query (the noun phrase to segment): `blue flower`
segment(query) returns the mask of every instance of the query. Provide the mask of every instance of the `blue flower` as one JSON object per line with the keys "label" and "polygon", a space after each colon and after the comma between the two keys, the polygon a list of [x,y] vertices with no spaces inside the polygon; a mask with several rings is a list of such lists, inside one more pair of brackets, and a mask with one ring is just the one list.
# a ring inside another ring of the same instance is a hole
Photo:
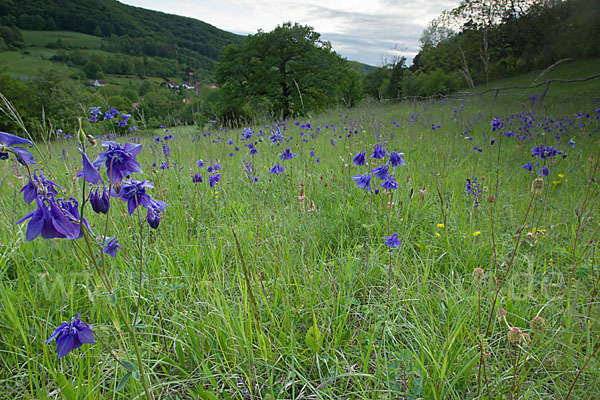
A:
{"label": "blue flower", "polygon": [[154,229],[157,229],[159,225],[162,216],[162,212],[164,212],[167,205],[167,203],[159,200],[152,199],[150,203],[147,208],[147,221],[150,227]]}
{"label": "blue flower", "polygon": [[493,118],[490,125],[491,125],[493,131],[499,130],[500,129],[504,127],[505,125],[502,121],[495,117],[496,118]]}
{"label": "blue flower", "polygon": [[104,186],[101,194],[98,193],[99,187],[90,190],[89,199],[93,210],[97,213],[107,214],[110,207],[110,199],[108,187]]}
{"label": "blue flower", "polygon": [[364,151],[360,151],[359,153],[354,156],[353,160],[353,164],[362,167],[365,163],[365,153]]}
{"label": "blue flower", "polygon": [[54,330],[50,338],[44,342],[48,345],[52,340],[56,340],[57,354],[59,359],[65,356],[71,351],[80,347],[84,344],[96,343],[91,326],[81,321],[78,314],[75,315],[68,324],[65,320],[59,327]]}
{"label": "blue flower", "polygon": [[526,164],[521,166],[520,168],[527,170],[531,172],[532,170],[532,164],[531,162],[527,162]]}
{"label": "blue flower", "polygon": [[108,255],[115,259],[117,251],[121,249],[117,239],[115,238],[108,238],[110,239],[106,244],[104,247],[103,252]]}
{"label": "blue flower", "polygon": [[0,132],[0,160],[4,160],[8,159],[8,153],[12,153],[16,155],[17,161],[22,164],[24,163],[30,165],[34,164],[36,163],[31,153],[27,150],[21,147],[10,147],[15,145],[28,144],[30,148],[34,145],[32,142],[14,135],[3,132]]}
{"label": "blue flower", "polygon": [[192,177],[192,182],[195,183],[202,183],[203,181],[203,179],[200,173],[195,173]]}
{"label": "blue flower", "polygon": [[353,178],[360,189],[367,189],[367,191],[370,191],[370,181],[373,177],[368,173],[364,175],[356,175],[351,178]]}
{"label": "blue flower", "polygon": [[210,187],[211,187],[215,186],[218,181],[219,183],[220,178],[220,174],[216,174],[214,175],[210,175],[209,178],[209,183]]}
{"label": "blue flower", "polygon": [[405,153],[398,153],[393,151],[390,153],[390,157],[389,161],[392,167],[394,168],[398,166],[404,166],[405,162],[403,158],[404,154]]}
{"label": "blue flower", "polygon": [[284,172],[285,171],[284,167],[279,164],[279,162],[276,162],[276,163],[272,168],[270,171],[271,174],[280,174]]}
{"label": "blue flower", "polygon": [[280,156],[280,160],[290,160],[295,157],[296,157],[296,154],[291,152],[291,150],[288,146]]}
{"label": "blue flower", "polygon": [[38,194],[45,196],[46,195],[53,195],[55,196],[59,194],[54,187],[60,188],[64,190],[64,188],[58,185],[52,181],[43,176],[43,170],[38,177],[36,168],[33,173],[33,178],[28,176],[29,180],[27,184],[21,189],[19,193],[23,193],[24,197],[24,201],[29,204],[38,196]]}
{"label": "blue flower", "polygon": [[146,208],[147,208],[153,198],[148,194],[146,193],[146,189],[153,188],[152,182],[147,181],[128,180],[123,182],[118,196],[124,201],[127,202],[129,216],[132,215],[136,208],[141,205]]}
{"label": "blue flower", "polygon": [[109,178],[113,181],[122,181],[124,177],[128,177],[130,174],[142,172],[142,169],[136,159],[137,154],[141,151],[142,144],[126,143],[123,147],[118,143],[111,141],[103,142],[102,146],[108,149],[104,152],[100,153],[92,165],[98,169],[104,163],[107,169]]}
{"label": "blue flower", "polygon": [[402,246],[401,243],[398,238],[398,234],[396,233],[393,234],[393,235],[386,237],[382,238],[387,240],[383,243],[386,245],[390,247],[390,248],[394,248],[396,249]]}
{"label": "blue flower", "polygon": [[[76,200],[72,198],[68,200],[58,199],[54,200],[54,195],[49,197],[40,196],[36,197],[37,209],[29,213],[15,224],[19,224],[29,219],[26,234],[26,241],[31,241],[41,234],[42,238],[46,239],[59,238],[65,238],[70,240],[82,238],[83,234],[81,231],[80,220],[81,219],[78,208],[78,204]],[[92,232],[85,218],[81,222]]]}
{"label": "blue flower", "polygon": [[542,176],[543,175],[544,177],[548,177],[550,173],[549,169],[545,166],[538,170],[538,176]]}
{"label": "blue flower", "polygon": [[380,186],[381,187],[388,190],[395,190],[398,188],[398,184],[395,181],[393,175],[387,175],[387,176],[384,181]]}
{"label": "blue flower", "polygon": [[371,172],[375,175],[374,176],[381,180],[383,180],[387,177],[388,173],[388,166],[386,165],[382,165],[382,166],[375,168],[370,171]]}
{"label": "blue flower", "polygon": [[371,158],[379,159],[384,158],[387,154],[387,153],[380,144],[376,144],[374,148],[373,154],[372,154]]}
{"label": "blue flower", "polygon": [[203,160],[199,160],[196,162],[199,168],[203,168],[205,166],[205,162]]}

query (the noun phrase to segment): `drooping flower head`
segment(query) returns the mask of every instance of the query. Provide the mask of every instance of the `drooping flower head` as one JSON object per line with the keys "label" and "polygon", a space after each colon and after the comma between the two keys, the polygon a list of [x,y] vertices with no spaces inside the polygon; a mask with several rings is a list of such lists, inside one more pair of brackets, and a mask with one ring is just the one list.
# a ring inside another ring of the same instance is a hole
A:
{"label": "drooping flower head", "polygon": [[0,160],[7,160],[10,152],[16,155],[17,161],[22,164],[24,163],[30,165],[34,164],[36,163],[31,153],[27,150],[21,147],[11,147],[17,145],[28,144],[30,148],[34,145],[32,142],[14,135],[3,132],[0,132]]}
{"label": "drooping flower head", "polygon": [[353,160],[353,164],[362,167],[365,163],[365,153],[364,151],[360,151],[359,153],[354,156]]}
{"label": "drooping flower head", "polygon": [[219,183],[220,178],[220,174],[217,174],[213,175],[209,175],[209,183],[210,187],[214,187],[215,186],[218,181]]}
{"label": "drooping flower head", "polygon": [[196,173],[192,175],[192,182],[195,183],[202,183],[203,181],[202,175],[200,173]]}
{"label": "drooping flower head", "polygon": [[127,143],[123,146],[118,143],[111,141],[103,142],[102,146],[107,148],[106,151],[99,154],[93,165],[98,170],[104,162],[109,178],[113,181],[121,181],[133,173],[143,172],[139,164],[136,160],[136,157],[142,149],[142,144]]}
{"label": "drooping flower head", "polygon": [[151,228],[156,229],[158,228],[162,215],[165,210],[167,203],[159,200],[152,199],[147,209],[147,216],[146,218],[148,223]]}
{"label": "drooping flower head", "polygon": [[58,196],[58,191],[54,188],[57,187],[64,190],[64,188],[58,185],[54,182],[48,179],[43,175],[43,170],[38,177],[36,168],[33,172],[33,177],[28,176],[29,180],[27,184],[21,189],[19,193],[23,193],[24,197],[24,201],[29,204],[39,195],[45,196],[50,195]]}
{"label": "drooping flower head", "polygon": [[404,166],[405,162],[403,158],[404,154],[405,153],[398,153],[393,151],[390,153],[390,157],[389,161],[392,167],[395,168],[398,166]]}
{"label": "drooping flower head", "polygon": [[387,177],[388,173],[388,167],[387,165],[383,165],[375,168],[370,171],[370,172],[374,174],[374,176],[381,180],[383,180]]}
{"label": "drooping flower head", "polygon": [[127,202],[129,216],[132,215],[136,208],[140,205],[147,208],[152,199],[150,195],[146,193],[146,189],[153,188],[153,184],[148,181],[129,180],[122,183],[120,191],[118,195],[123,201]]}
{"label": "drooping flower head", "polygon": [[391,175],[387,175],[384,181],[380,186],[381,187],[388,190],[395,190],[398,188],[398,184],[397,183],[394,179],[393,175],[389,174]]}
{"label": "drooping flower head", "polygon": [[280,156],[280,160],[290,160],[295,157],[296,157],[296,154],[291,152],[291,150],[288,146]]}
{"label": "drooping flower head", "polygon": [[117,238],[109,238],[109,239],[105,245],[103,251],[106,254],[114,258],[116,257],[117,250],[121,250],[119,243]]}
{"label": "drooping flower head", "polygon": [[351,178],[353,178],[360,189],[365,189],[370,192],[370,181],[372,177],[368,172],[367,174],[363,175],[356,175]]}
{"label": "drooping flower head", "polygon": [[384,158],[387,154],[387,153],[380,144],[376,144],[374,148],[373,154],[372,154],[371,158],[379,159]]}
{"label": "drooping flower head", "polygon": [[58,327],[54,331],[50,337],[50,338],[44,342],[48,345],[51,341],[56,340],[57,354],[59,359],[65,356],[71,351],[80,347],[84,344],[96,343],[91,326],[81,321],[79,314],[75,314],[69,323],[65,321]]}
{"label": "drooping flower head", "polygon": [[284,167],[279,164],[279,162],[276,162],[269,172],[272,174],[280,174],[284,172],[285,171]]}
{"label": "drooping flower head", "polygon": [[382,238],[387,240],[383,243],[386,245],[391,248],[397,248],[401,247],[401,243],[399,239],[398,240],[398,235],[399,234],[395,233],[394,234],[388,237],[386,237]]}
{"label": "drooping flower head", "polygon": [[[72,198],[68,200],[60,199],[55,199],[51,194],[49,197],[40,196],[36,197],[37,209],[30,212],[15,224],[19,224],[29,219],[26,234],[26,241],[31,241],[41,234],[43,239],[64,238],[71,240],[81,238],[83,234],[80,223],[81,218],[78,207],[78,202]],[[81,221],[91,233],[92,232],[85,218]]]}
{"label": "drooping flower head", "polygon": [[99,191],[100,187],[96,187],[95,189],[90,189],[89,199],[92,206],[93,211],[97,213],[107,214],[109,210],[110,206],[110,198],[109,191],[107,186],[103,186],[102,192],[100,194]]}

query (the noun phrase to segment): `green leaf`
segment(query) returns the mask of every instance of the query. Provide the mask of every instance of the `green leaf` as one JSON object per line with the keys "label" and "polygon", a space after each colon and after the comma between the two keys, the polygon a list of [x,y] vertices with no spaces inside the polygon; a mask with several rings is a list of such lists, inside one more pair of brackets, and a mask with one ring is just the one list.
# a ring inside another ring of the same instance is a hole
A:
{"label": "green leaf", "polygon": [[130,371],[135,371],[137,369],[135,365],[130,362],[125,360],[121,360],[121,363]]}
{"label": "green leaf", "polygon": [[305,339],[306,346],[316,351],[320,348],[322,341],[322,339],[321,334],[319,330],[316,326],[313,326],[307,331]]}
{"label": "green leaf", "polygon": [[113,291],[108,297],[109,302],[112,307],[115,307],[117,300],[116,295]]}
{"label": "green leaf", "polygon": [[140,375],[139,370],[136,370],[132,372],[132,376],[136,381],[140,381]]}
{"label": "green leaf", "polygon": [[63,397],[67,400],[77,400],[77,395],[75,390],[72,385],[61,372],[57,372],[56,376],[56,380],[58,384],[59,390]]}
{"label": "green leaf", "polygon": [[132,372],[130,371],[131,372],[127,372],[121,379],[116,389],[117,392],[121,390],[126,384],[131,377],[132,376]]}

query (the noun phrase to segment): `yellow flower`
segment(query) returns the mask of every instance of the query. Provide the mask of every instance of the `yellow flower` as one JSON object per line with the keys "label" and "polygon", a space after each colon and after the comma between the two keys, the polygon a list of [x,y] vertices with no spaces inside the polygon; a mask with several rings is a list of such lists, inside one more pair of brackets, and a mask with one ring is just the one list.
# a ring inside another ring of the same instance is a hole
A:
{"label": "yellow flower", "polygon": [[446,227],[445,226],[443,223],[438,223],[437,225],[437,229],[438,228],[442,229]]}
{"label": "yellow flower", "polygon": [[435,232],[435,237],[440,237],[441,235],[437,232]]}
{"label": "yellow flower", "polygon": [[563,177],[564,179],[564,174],[558,174],[558,177],[562,179]]}
{"label": "yellow flower", "polygon": [[552,182],[555,186],[561,183],[560,182],[559,180],[555,180]]}
{"label": "yellow flower", "polygon": [[474,233],[473,231],[473,236],[475,237],[480,235],[481,233],[481,231],[475,231]]}

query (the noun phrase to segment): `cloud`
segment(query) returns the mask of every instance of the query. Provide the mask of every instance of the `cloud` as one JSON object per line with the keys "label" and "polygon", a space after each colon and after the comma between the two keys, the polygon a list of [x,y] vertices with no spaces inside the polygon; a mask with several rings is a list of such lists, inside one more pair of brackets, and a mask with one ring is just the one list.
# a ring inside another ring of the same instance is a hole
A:
{"label": "cloud", "polygon": [[289,21],[312,26],[319,32],[324,40],[329,40],[336,51],[345,58],[379,66],[384,58],[388,59],[399,54],[407,57],[409,65],[419,49],[419,39],[427,24],[444,10],[456,7],[460,0],[287,0],[222,0],[218,2],[182,0],[172,0],[168,2],[157,0],[130,0],[125,3],[199,19],[222,29],[241,34],[253,34],[259,29],[269,31],[284,22]]}

